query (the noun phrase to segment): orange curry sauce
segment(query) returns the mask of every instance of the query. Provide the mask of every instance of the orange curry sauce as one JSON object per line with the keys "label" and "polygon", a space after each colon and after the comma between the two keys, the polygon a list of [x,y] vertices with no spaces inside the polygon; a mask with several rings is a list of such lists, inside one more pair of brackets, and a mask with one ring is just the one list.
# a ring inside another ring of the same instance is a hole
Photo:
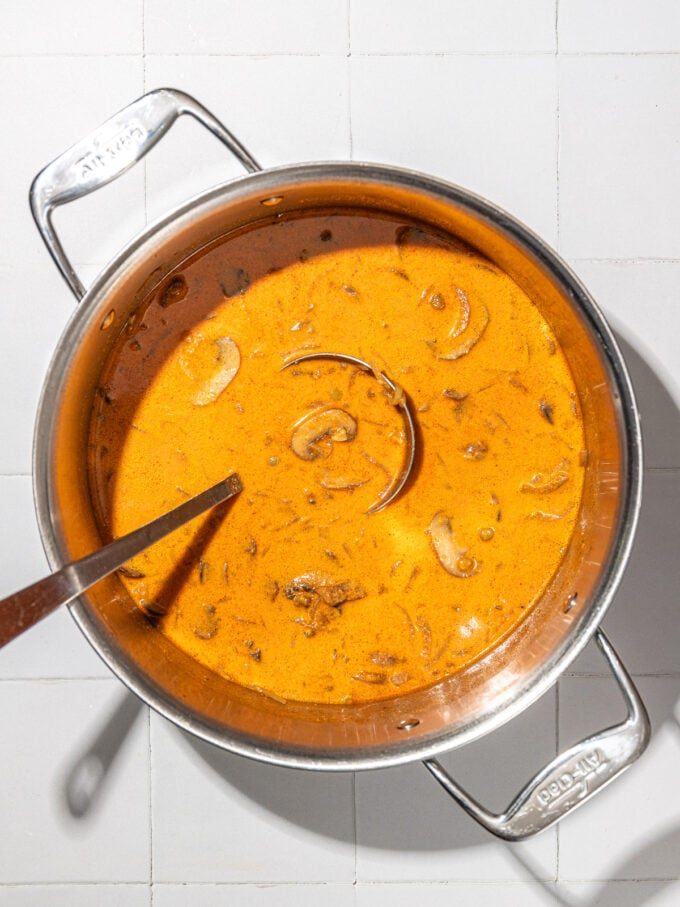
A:
{"label": "orange curry sauce", "polygon": [[[222,676],[284,699],[337,703],[384,698],[428,685],[472,663],[518,626],[545,589],[560,563],[577,519],[583,480],[583,434],[573,381],[563,354],[539,310],[509,277],[471,249],[385,217],[335,212],[272,221],[218,242],[186,262],[128,320],[103,375],[91,428],[91,484],[105,534],[118,537],[236,470],[245,488],[231,505],[196,520],[134,560],[120,574],[132,597],[174,644]],[[387,375],[408,394],[418,426],[416,466],[402,495],[380,512],[367,513],[399,472],[406,453],[405,424],[393,394],[371,373],[323,359],[280,370],[296,353],[337,351],[364,359]]]}

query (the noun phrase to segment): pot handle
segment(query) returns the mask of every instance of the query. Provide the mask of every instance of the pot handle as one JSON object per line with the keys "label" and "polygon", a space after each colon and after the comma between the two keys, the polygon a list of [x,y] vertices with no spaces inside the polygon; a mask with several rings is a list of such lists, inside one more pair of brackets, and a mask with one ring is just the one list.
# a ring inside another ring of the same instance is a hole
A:
{"label": "pot handle", "polygon": [[258,163],[225,126],[202,105],[187,93],[164,87],[145,94],[112,117],[45,167],[35,178],[30,188],[30,205],[34,220],[52,258],[77,299],[84,297],[85,289],[73,268],[52,225],[52,211],[57,207],[75,200],[92,192],[119,177],[141,159],[164,135],[179,116],[186,114],[195,118],[231,151],[249,173],[261,170]]}
{"label": "pot handle", "polygon": [[624,722],[606,729],[578,743],[559,755],[530,781],[502,814],[495,814],[488,811],[456,783],[436,759],[425,760],[424,765],[441,785],[468,814],[494,835],[509,841],[518,841],[535,835],[553,825],[586,801],[636,761],[646,748],[650,737],[650,726],[647,711],[629,675],[603,632],[598,629],[596,638],[627,704],[628,714]]}

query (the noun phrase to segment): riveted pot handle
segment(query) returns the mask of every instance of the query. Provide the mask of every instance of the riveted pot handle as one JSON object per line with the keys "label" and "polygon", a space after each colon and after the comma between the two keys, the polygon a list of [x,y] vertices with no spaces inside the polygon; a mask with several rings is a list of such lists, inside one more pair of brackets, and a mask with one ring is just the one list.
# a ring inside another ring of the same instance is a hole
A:
{"label": "riveted pot handle", "polygon": [[495,835],[508,841],[517,841],[533,836],[548,828],[585,802],[638,759],[649,743],[650,727],[647,712],[636,688],[613,648],[602,631],[598,630],[596,639],[618,683],[628,708],[628,715],[624,722],[606,729],[582,741],[559,755],[532,779],[503,813],[495,814],[488,811],[456,783],[437,760],[429,759],[423,763],[442,786],[470,816]]}
{"label": "riveted pot handle", "polygon": [[83,298],[85,289],[73,268],[53,228],[51,215],[54,208],[75,200],[92,192],[119,177],[141,159],[164,135],[179,116],[186,114],[195,118],[223,143],[236,157],[248,172],[260,171],[258,163],[225,126],[194,98],[178,90],[164,88],[147,93],[112,117],[45,167],[34,179],[30,192],[30,203],[33,217],[51,256],[77,299]]}

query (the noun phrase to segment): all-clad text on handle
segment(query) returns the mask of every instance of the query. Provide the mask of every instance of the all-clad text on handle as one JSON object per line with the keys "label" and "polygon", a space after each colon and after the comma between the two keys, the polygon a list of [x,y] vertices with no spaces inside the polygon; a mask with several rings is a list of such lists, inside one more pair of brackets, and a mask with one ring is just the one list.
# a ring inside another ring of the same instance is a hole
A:
{"label": "all-clad text on handle", "polygon": [[53,227],[52,212],[57,207],[82,197],[109,183],[124,173],[143,157],[163,136],[179,116],[186,114],[196,119],[231,151],[249,173],[261,169],[252,156],[218,119],[190,95],[174,89],[158,89],[141,97],[112,117],[45,167],[34,179],[30,192],[30,203],[33,217],[51,256],[76,297],[82,299],[85,289],[69,260]]}
{"label": "all-clad text on handle", "polygon": [[446,791],[477,821],[495,835],[509,841],[518,841],[532,836],[548,828],[586,801],[637,760],[649,743],[650,727],[647,712],[634,684],[604,633],[598,629],[596,639],[618,683],[627,705],[628,713],[626,720],[585,739],[558,756],[532,779],[503,813],[495,814],[488,811],[465,791],[434,758],[423,763]]}

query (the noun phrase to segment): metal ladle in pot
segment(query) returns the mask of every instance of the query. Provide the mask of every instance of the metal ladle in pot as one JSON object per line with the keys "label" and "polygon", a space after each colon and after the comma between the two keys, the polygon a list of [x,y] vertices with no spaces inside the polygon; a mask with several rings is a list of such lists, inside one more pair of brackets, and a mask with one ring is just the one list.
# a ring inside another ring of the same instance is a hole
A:
{"label": "metal ladle in pot", "polygon": [[388,377],[385,372],[379,371],[368,362],[347,354],[332,352],[315,352],[300,356],[288,361],[282,366],[282,370],[316,359],[328,359],[351,364],[367,372],[373,373],[377,381],[385,387],[393,396],[391,403],[400,410],[406,429],[406,451],[401,470],[373,504],[367,510],[368,514],[377,513],[397,498],[407,483],[415,462],[416,448],[416,435],[415,420],[405,391]]}
{"label": "metal ladle in pot", "polygon": [[238,494],[243,488],[238,474],[234,473],[223,480],[154,520],[74,562],[67,564],[60,570],[0,601],[0,648],[62,605],[68,604],[97,582],[119,569],[129,560],[172,532],[209,509]]}

